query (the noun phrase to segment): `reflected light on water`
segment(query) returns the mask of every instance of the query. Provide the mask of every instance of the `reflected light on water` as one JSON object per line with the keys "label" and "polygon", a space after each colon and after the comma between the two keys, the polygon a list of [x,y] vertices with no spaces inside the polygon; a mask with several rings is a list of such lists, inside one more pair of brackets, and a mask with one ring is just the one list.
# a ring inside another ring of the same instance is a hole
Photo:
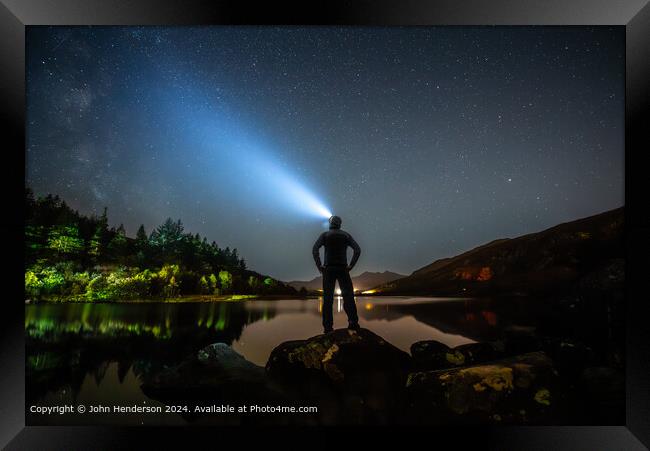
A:
{"label": "reflected light on water", "polygon": [[[226,343],[248,360],[260,366],[265,365],[272,350],[284,341],[306,339],[322,333],[323,299],[288,299],[271,301],[253,300],[238,302],[162,303],[42,304],[27,305],[25,310],[26,366],[27,383],[30,387],[30,401],[67,401],[71,394],[89,402],[95,399],[117,399],[122,395],[129,399],[147,401],[140,389],[140,378],[177,364],[210,343]],[[493,339],[495,331],[507,323],[502,318],[503,312],[493,308],[489,301],[415,297],[385,297],[379,298],[356,296],[360,325],[407,353],[414,342],[422,340],[437,340],[451,347],[479,340]],[[347,327],[347,320],[341,296],[336,296],[336,307],[333,311],[334,328]]]}

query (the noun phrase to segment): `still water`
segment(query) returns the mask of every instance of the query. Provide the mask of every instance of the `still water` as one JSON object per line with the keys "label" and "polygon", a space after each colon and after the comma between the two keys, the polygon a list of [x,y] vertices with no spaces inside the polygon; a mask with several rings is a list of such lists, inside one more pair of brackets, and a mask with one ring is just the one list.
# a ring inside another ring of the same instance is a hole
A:
{"label": "still water", "polygon": [[[78,303],[25,305],[27,405],[42,405],[107,403],[162,405],[145,396],[140,389],[141,382],[147,375],[178,363],[208,344],[223,341],[254,364],[264,366],[273,348],[284,341],[304,339],[321,333],[321,303],[318,299],[258,300],[234,302],[168,303]],[[494,300],[402,297],[356,297],[360,324],[406,352],[415,341],[433,339],[451,346],[496,338],[503,327],[509,324],[526,322],[510,304],[506,309]],[[99,415],[56,419],[28,415],[28,424],[125,423],[124,418]],[[127,422],[141,424],[179,424],[185,421],[174,415],[139,417]],[[345,327],[347,322],[340,298],[334,300],[334,328]]]}

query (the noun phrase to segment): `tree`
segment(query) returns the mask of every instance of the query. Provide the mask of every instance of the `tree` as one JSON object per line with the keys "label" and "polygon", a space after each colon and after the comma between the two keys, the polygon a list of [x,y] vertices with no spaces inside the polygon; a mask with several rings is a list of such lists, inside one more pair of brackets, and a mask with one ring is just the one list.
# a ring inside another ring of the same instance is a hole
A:
{"label": "tree", "polygon": [[87,252],[93,262],[96,263],[98,262],[103,252],[102,245],[102,236],[101,231],[99,225],[95,231],[88,243]]}
{"label": "tree", "polygon": [[107,208],[105,207],[101,216],[97,221],[94,232],[89,241],[87,247],[87,252],[92,262],[97,264],[104,257],[105,251],[110,239],[108,227]]}
{"label": "tree", "polygon": [[136,261],[139,267],[145,267],[149,262],[150,253],[149,250],[149,240],[147,235],[143,224],[141,224],[137,231],[134,245],[136,253]]}
{"label": "tree", "polygon": [[162,292],[164,297],[176,297],[179,293],[179,287],[178,278],[180,271],[179,265],[164,265],[158,273],[158,277],[163,283]]}
{"label": "tree", "polygon": [[136,237],[135,239],[137,244],[141,247],[147,245],[149,241],[143,224],[141,224],[138,229],[136,233]]}
{"label": "tree", "polygon": [[26,259],[32,262],[38,259],[38,258],[47,247],[47,243],[49,234],[47,228],[43,226],[25,224],[25,253]]}
{"label": "tree", "polygon": [[149,240],[151,245],[155,247],[160,253],[163,259],[163,260],[176,259],[179,251],[179,245],[183,237],[183,231],[184,229],[180,219],[175,222],[169,217],[163,224],[155,229],[152,233]]}
{"label": "tree", "polygon": [[205,276],[202,276],[199,281],[199,290],[201,294],[209,294],[210,292],[210,288],[207,280]]}
{"label": "tree", "polygon": [[97,226],[97,230],[99,233],[103,244],[107,244],[108,238],[108,226],[107,207],[104,207],[103,212],[100,218]]}
{"label": "tree", "polygon": [[218,280],[217,279],[215,275],[216,274],[211,273],[208,279],[210,293],[213,294],[219,294]]}
{"label": "tree", "polygon": [[266,277],[265,279],[264,277],[262,288],[261,286],[261,291],[265,293],[274,293],[276,289],[277,285],[277,281],[270,277]]}
{"label": "tree", "polygon": [[201,258],[200,252],[201,242],[198,234],[195,236],[190,233],[184,235],[178,244],[178,253],[181,262],[184,266],[193,270],[197,270],[200,269],[200,256]]}
{"label": "tree", "polygon": [[151,240],[154,244],[163,248],[174,244],[181,239],[184,228],[179,218],[175,223],[171,218],[168,218],[162,225],[155,229],[152,235]]}
{"label": "tree", "polygon": [[51,229],[48,236],[48,247],[56,251],[60,254],[64,254],[69,256],[78,255],[83,249],[83,241],[79,236],[78,226],[74,225],[68,226],[56,226]]}
{"label": "tree", "polygon": [[127,255],[128,243],[123,225],[121,224],[116,231],[113,237],[108,244],[107,249],[108,255],[111,260],[116,261],[123,260]]}
{"label": "tree", "polygon": [[248,279],[248,285],[254,293],[258,288],[259,286],[259,279],[256,277],[251,275]]}
{"label": "tree", "polygon": [[[181,293],[220,293],[273,292],[286,287],[275,280],[248,273],[245,259],[240,257],[237,249],[228,247],[221,249],[215,241],[210,242],[199,234],[185,233],[182,221],[169,218],[161,225],[154,229],[148,237],[144,225],[140,225],[133,239],[127,237],[124,225],[109,229],[107,207],[100,216],[85,216],[72,209],[58,196],[49,195],[36,198],[28,187],[25,192],[26,223],[25,228],[25,288],[28,296],[73,295],[90,299],[116,299],[120,297],[142,296],[146,297],[157,296],[173,297]],[[107,262],[117,262],[118,269],[113,265],[98,265]]]}
{"label": "tree", "polygon": [[225,270],[223,270],[219,272],[219,279],[221,287],[223,291],[223,292],[227,292],[231,290],[232,286],[233,278],[231,273]]}

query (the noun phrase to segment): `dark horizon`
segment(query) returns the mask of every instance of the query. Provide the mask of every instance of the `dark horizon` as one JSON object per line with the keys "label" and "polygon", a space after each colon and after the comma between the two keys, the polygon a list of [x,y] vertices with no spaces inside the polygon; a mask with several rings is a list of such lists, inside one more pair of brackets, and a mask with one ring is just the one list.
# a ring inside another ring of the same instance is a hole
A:
{"label": "dark horizon", "polygon": [[286,281],[311,279],[317,275],[309,250],[323,227],[323,220],[299,209],[286,194],[303,188],[344,220],[342,227],[352,233],[363,249],[355,273],[392,271],[406,275],[440,258],[457,255],[495,239],[512,238],[623,206],[624,32],[612,27],[421,27],[406,28],[270,27],[34,27],[27,30],[27,183],[37,195],[56,194],[83,214],[100,214],[106,205],[111,226],[123,223],[131,238],[142,222],[148,233],[168,217],[183,220],[186,230],[240,251],[251,269]]}
{"label": "dark horizon", "polygon": [[[540,230],[534,230],[520,235],[494,238],[478,245],[461,251],[454,255],[444,256],[438,258],[422,266],[407,272],[402,273],[388,269],[380,270],[367,270],[359,271],[356,267],[351,273],[353,278],[366,273],[397,273],[406,276],[410,275],[414,272],[425,267],[439,259],[451,258],[473,250],[477,248],[495,241],[506,239],[514,239],[544,231],[566,223],[583,220],[589,218],[606,214],[619,209],[625,208],[625,204],[621,206],[590,215],[576,218],[553,225]],[[308,279],[285,279],[287,280],[277,279],[285,282],[307,282],[316,279],[321,278],[323,274],[318,274]],[[117,227],[124,224],[115,224],[111,222],[109,217],[109,225],[113,227]],[[228,246],[232,249],[237,249],[237,246],[232,246],[225,242],[224,246]],[[135,238],[135,234],[131,235],[126,234],[130,238]],[[186,233],[196,233],[190,230],[185,230]],[[52,193],[48,193],[55,197],[56,195]],[[248,268],[255,271],[255,268]],[[60,200],[65,201],[65,199]]]}

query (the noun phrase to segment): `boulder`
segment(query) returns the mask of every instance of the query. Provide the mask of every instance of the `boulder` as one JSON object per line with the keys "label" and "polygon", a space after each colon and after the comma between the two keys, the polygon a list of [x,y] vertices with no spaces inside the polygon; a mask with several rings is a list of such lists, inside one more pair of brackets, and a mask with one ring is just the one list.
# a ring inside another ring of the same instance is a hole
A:
{"label": "boulder", "polygon": [[440,342],[433,340],[426,340],[413,343],[410,348],[412,358],[415,366],[419,369],[436,369],[447,368],[451,365],[447,360],[447,353],[451,353],[451,348]]}
{"label": "boulder", "polygon": [[413,423],[441,422],[446,423],[543,423],[549,421],[555,406],[559,401],[560,396],[556,391],[559,382],[552,360],[542,352],[534,352],[485,364],[445,370],[416,372],[409,374],[406,384],[408,403],[408,412]]}
{"label": "boulder", "polygon": [[214,343],[198,351],[197,356],[198,362],[210,369],[221,374],[223,378],[251,378],[255,379],[263,377],[264,369],[261,367],[252,363],[236,352],[229,346],[224,343]]}
{"label": "boulder", "polygon": [[164,401],[181,400],[210,400],[265,399],[272,395],[271,391],[267,385],[263,368],[250,362],[223,343],[215,343],[200,350],[194,355],[179,364],[154,373],[145,378],[142,388],[146,395]]}
{"label": "boulder", "polygon": [[535,327],[515,325],[511,325],[503,329],[503,336],[502,341],[504,344],[504,350],[507,355],[516,355],[538,351],[542,350],[542,344],[539,338]]}
{"label": "boulder", "polygon": [[558,371],[562,377],[566,377],[571,384],[575,383],[585,368],[594,364],[596,359],[594,351],[589,347],[582,343],[570,340],[551,337],[544,337],[542,341],[543,350],[552,358]]}
{"label": "boulder", "polygon": [[273,350],[266,365],[267,374],[296,398],[318,405],[320,422],[324,424],[337,423],[357,424],[362,423],[376,424],[398,421],[403,399],[404,384],[412,363],[410,356],[367,329],[353,330],[339,329],[329,333],[312,337],[306,340],[284,342]]}
{"label": "boulder", "polygon": [[470,343],[456,347],[453,350],[464,357],[464,361],[469,365],[491,361],[499,358],[503,358],[505,349],[503,343],[499,341],[495,341],[491,342],[482,342]]}
{"label": "boulder", "polygon": [[320,375],[335,384],[343,384],[353,381],[370,373],[382,372],[399,378],[404,377],[410,368],[411,360],[408,354],[402,351],[367,329],[354,330],[339,329],[330,333],[315,336],[305,340],[290,341],[282,343],[273,350],[266,365],[266,371],[271,377],[282,380],[292,380],[299,379],[306,375]]}
{"label": "boulder", "polygon": [[434,370],[452,368],[487,362],[495,359],[504,357],[504,344],[498,341],[492,342],[484,342],[470,343],[458,346],[454,348],[450,348],[443,344],[434,340],[427,340],[414,343],[411,347],[411,352],[415,367],[420,370]]}

